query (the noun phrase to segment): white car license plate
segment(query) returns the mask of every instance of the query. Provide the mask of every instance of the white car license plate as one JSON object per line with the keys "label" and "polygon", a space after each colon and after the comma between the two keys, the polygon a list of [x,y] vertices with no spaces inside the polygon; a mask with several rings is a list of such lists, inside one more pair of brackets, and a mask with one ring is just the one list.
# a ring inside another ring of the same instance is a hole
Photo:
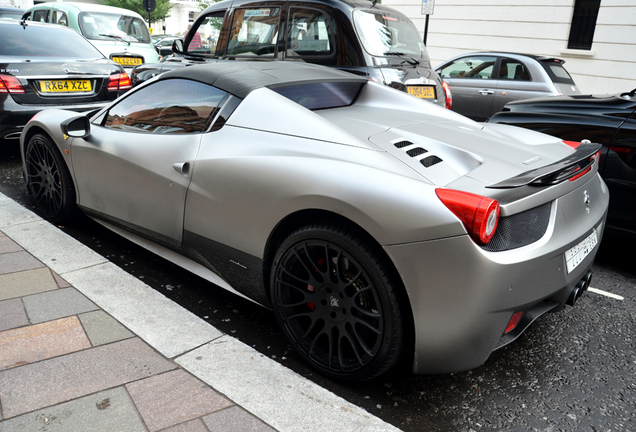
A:
{"label": "white car license plate", "polygon": [[567,267],[567,274],[571,273],[590,253],[598,243],[597,237],[596,230],[592,230],[594,231],[586,238],[578,244],[565,252],[565,255]]}

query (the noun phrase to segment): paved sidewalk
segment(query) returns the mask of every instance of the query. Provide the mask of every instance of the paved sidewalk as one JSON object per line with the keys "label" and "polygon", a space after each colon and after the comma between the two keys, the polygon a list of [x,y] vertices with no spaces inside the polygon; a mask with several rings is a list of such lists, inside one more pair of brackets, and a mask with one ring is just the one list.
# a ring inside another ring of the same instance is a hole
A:
{"label": "paved sidewalk", "polygon": [[193,315],[0,193],[0,432],[59,431],[126,431],[206,432],[221,431],[393,431],[397,429],[285,368]]}

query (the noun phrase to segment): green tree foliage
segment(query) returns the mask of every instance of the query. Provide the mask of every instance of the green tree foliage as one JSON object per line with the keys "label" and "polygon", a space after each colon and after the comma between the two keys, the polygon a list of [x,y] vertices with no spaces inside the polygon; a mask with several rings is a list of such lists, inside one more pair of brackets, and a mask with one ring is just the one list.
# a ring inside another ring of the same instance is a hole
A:
{"label": "green tree foliage", "polygon": [[[145,21],[148,19],[148,12],[144,9],[142,0],[101,0],[101,4],[131,10],[138,13],[143,17]],[[151,22],[156,22],[163,21],[165,18],[170,16],[170,10],[172,6],[169,0],[156,0],[156,9],[151,14]]]}
{"label": "green tree foliage", "polygon": [[205,9],[220,0],[197,0],[198,6],[200,11],[206,10]]}

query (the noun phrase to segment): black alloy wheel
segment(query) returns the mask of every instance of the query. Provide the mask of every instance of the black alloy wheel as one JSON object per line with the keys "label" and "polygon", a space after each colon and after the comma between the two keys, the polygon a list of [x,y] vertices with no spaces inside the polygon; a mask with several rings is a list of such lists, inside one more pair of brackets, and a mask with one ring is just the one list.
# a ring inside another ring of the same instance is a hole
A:
{"label": "black alloy wheel", "polygon": [[36,134],[30,139],[26,149],[25,156],[27,175],[26,179],[28,191],[33,197],[38,208],[46,219],[55,223],[61,222],[69,218],[75,209],[76,194],[70,173],[58,150],[47,136]]}
{"label": "black alloy wheel", "polygon": [[295,348],[310,365],[331,378],[350,381],[360,381],[374,378],[387,371],[400,357],[404,342],[402,313],[395,286],[389,270],[383,263],[383,257],[362,237],[335,225],[321,224],[300,228],[290,235],[279,248],[273,263],[271,280],[273,308],[279,324]]}

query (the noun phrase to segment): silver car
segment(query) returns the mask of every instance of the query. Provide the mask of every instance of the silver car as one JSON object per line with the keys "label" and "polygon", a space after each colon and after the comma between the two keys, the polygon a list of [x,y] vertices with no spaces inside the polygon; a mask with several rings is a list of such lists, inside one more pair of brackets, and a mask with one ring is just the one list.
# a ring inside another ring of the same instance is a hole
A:
{"label": "silver car", "polygon": [[301,357],[320,372],[334,379],[357,380],[374,378],[394,366],[403,354],[412,352],[414,373],[445,373],[481,366],[493,351],[515,340],[537,317],[576,302],[589,285],[591,267],[603,233],[609,197],[606,186],[598,174],[598,144],[570,143],[532,131],[503,125],[478,124],[462,116],[399,91],[338,70],[301,63],[267,62],[223,62],[179,69],[161,75],[132,90],[105,109],[87,116],[61,110],[48,110],[33,117],[20,138],[27,187],[44,216],[57,223],[79,209],[120,234],[238,294],[273,309],[282,330]]}
{"label": "silver car", "polygon": [[539,97],[580,94],[571,76],[563,66],[564,60],[548,57],[523,54],[496,52],[478,52],[458,56],[445,62],[437,67],[436,71],[449,86],[453,95],[452,110],[477,121],[485,121],[493,114],[502,110],[505,104],[512,101]]}

